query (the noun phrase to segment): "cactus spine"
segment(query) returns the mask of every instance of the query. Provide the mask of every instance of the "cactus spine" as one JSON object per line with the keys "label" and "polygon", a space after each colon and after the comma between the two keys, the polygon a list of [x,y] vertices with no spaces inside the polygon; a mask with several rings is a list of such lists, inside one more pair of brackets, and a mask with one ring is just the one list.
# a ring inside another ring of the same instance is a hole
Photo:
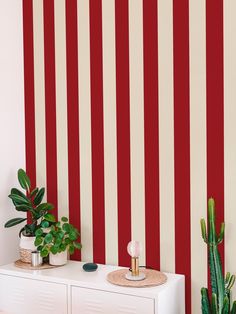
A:
{"label": "cactus spine", "polygon": [[212,294],[211,299],[211,303],[209,296],[207,287],[201,289],[202,302],[201,300],[202,308],[202,314],[236,314],[236,301],[234,301],[231,311],[230,310],[230,291],[235,281],[235,276],[227,272],[225,280],[223,276],[221,260],[218,248],[218,246],[223,240],[224,236],[225,224],[221,223],[220,233],[217,236],[216,232],[215,221],[215,203],[213,198],[208,199],[208,229],[207,231],[205,220],[201,218],[201,227],[202,237],[204,241],[208,247],[208,255],[210,271]]}

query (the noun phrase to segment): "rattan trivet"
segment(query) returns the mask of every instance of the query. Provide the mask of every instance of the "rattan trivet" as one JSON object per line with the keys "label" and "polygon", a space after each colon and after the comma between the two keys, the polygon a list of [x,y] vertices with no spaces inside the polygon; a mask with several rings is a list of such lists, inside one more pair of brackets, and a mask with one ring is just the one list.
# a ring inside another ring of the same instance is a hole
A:
{"label": "rattan trivet", "polygon": [[15,266],[19,268],[30,270],[38,270],[49,269],[57,267],[61,267],[59,266],[54,266],[47,263],[41,264],[43,265],[39,266],[34,267],[30,265],[32,264],[22,262],[21,260],[18,260],[14,262]]}
{"label": "rattan trivet", "polygon": [[125,278],[125,274],[130,270],[127,269],[122,269],[120,270],[114,271],[110,273],[107,275],[107,279],[110,283],[121,286],[132,287],[146,287],[157,286],[163,284],[167,281],[167,276],[163,273],[155,270],[147,269],[142,269],[141,272],[145,273],[146,277],[144,280],[136,281],[132,281],[128,280]]}

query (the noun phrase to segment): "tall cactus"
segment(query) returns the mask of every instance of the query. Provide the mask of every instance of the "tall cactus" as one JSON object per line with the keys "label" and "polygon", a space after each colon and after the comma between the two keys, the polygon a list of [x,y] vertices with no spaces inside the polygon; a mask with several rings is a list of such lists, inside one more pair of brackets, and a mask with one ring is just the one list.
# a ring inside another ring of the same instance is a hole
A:
{"label": "tall cactus", "polygon": [[234,301],[231,311],[230,310],[230,291],[235,281],[235,276],[227,272],[225,280],[224,280],[221,261],[218,246],[223,240],[224,236],[225,224],[221,223],[220,233],[217,236],[216,232],[215,221],[215,203],[213,198],[208,199],[208,235],[205,220],[201,218],[201,227],[202,237],[204,241],[208,247],[208,253],[210,272],[212,293],[211,300],[210,300],[207,288],[201,288],[202,302],[202,314],[236,314],[236,301]]}

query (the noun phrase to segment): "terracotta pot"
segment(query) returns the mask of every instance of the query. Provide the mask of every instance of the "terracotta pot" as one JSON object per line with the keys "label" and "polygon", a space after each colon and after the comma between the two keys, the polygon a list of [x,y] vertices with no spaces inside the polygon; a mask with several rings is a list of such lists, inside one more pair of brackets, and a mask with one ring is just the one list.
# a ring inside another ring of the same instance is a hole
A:
{"label": "terracotta pot", "polygon": [[19,243],[20,249],[20,260],[25,263],[31,263],[31,252],[36,250],[36,246],[34,245],[35,237],[33,236],[28,236],[28,237],[21,234],[20,241],[20,245]]}
{"label": "terracotta pot", "polygon": [[49,256],[49,264],[56,266],[58,266],[65,265],[67,262],[68,257],[68,253],[67,250],[65,251],[60,253],[54,254],[50,253]]}

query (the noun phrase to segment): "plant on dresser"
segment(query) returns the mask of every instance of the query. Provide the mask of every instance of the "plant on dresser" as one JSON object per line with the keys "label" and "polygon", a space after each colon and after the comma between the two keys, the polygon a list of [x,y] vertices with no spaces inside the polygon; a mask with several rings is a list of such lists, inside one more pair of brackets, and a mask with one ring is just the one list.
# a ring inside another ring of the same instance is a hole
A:
{"label": "plant on dresser", "polygon": [[35,248],[34,243],[36,232],[39,228],[43,227],[45,228],[49,227],[52,222],[55,222],[55,216],[48,212],[55,207],[51,204],[46,202],[42,203],[43,198],[45,193],[45,187],[39,188],[37,187],[31,188],[31,183],[29,178],[26,173],[23,169],[19,169],[17,174],[19,183],[21,188],[25,190],[25,193],[16,188],[12,188],[9,197],[12,201],[15,208],[17,212],[24,212],[27,216],[23,218],[19,217],[11,219],[4,224],[6,228],[12,227],[26,221],[28,219],[29,222],[23,226],[20,230],[19,234],[20,238],[20,252],[21,260],[24,262],[31,263],[31,253]]}
{"label": "plant on dresser", "polygon": [[201,218],[201,225],[202,237],[204,241],[208,247],[208,254],[210,271],[212,294],[211,298],[209,297],[208,288],[201,288],[202,302],[202,314],[236,314],[236,301],[233,302],[232,309],[231,306],[231,289],[234,284],[235,280],[235,276],[230,274],[229,271],[226,275],[225,280],[223,274],[221,260],[218,248],[218,246],[223,240],[224,236],[225,224],[222,222],[220,232],[218,235],[216,234],[215,217],[215,203],[213,198],[208,199],[208,235],[207,233],[205,220]]}
{"label": "plant on dresser", "polygon": [[49,230],[46,234],[43,228],[39,228],[36,232],[35,244],[42,257],[47,257],[49,254],[49,263],[53,265],[61,265],[66,264],[67,260],[67,254],[73,254],[76,249],[80,250],[82,246],[78,241],[80,235],[78,230],[73,225],[69,223],[67,217],[62,217],[61,220],[51,225]]}

